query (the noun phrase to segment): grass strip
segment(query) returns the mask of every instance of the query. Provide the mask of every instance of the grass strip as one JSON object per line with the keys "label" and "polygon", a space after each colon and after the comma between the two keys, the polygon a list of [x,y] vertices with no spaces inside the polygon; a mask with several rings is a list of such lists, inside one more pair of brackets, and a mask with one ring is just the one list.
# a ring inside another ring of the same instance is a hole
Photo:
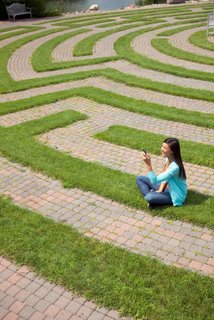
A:
{"label": "grass strip", "polygon": [[[73,28],[82,27],[92,25],[96,25],[98,23],[107,23],[115,21],[114,19],[104,19],[100,17],[95,18],[97,19],[91,20],[93,19],[88,19],[88,21],[81,22],[73,21],[72,20],[60,23],[58,23],[52,24],[55,26],[65,26]],[[101,22],[98,20],[102,20]]]}
{"label": "grass strip", "polygon": [[176,15],[175,18],[179,20],[184,20],[189,19],[193,17],[200,18],[207,18],[207,16],[209,12],[209,11],[205,13],[193,13],[189,15]]}
{"label": "grass strip", "polygon": [[110,60],[114,60],[117,58],[115,57],[100,58],[77,61],[73,61],[57,62],[53,63],[52,61],[52,57],[51,55],[53,51],[59,44],[68,39],[77,35],[90,31],[90,29],[81,29],[77,31],[73,31],[66,34],[55,37],[55,38],[48,41],[43,44],[34,51],[31,62],[34,69],[38,72],[46,71],[49,70],[53,70],[72,67],[75,66],[85,65],[98,63],[105,62]]}
{"label": "grass strip", "polygon": [[[148,210],[146,202],[140,194],[136,186],[135,181],[136,177],[127,173],[105,167],[103,165],[93,162],[87,162],[78,158],[74,158],[69,154],[60,152],[45,145],[38,142],[34,137],[35,136],[56,128],[66,126],[76,121],[85,119],[85,116],[73,111],[66,111],[45,117],[38,120],[30,121],[11,127],[0,127],[0,151],[6,158],[30,167],[37,172],[41,172],[53,178],[61,181],[64,187],[71,188],[78,188],[98,194],[104,197],[124,204],[134,208]],[[198,225],[206,226],[214,228],[214,217],[213,213],[214,197],[212,197],[189,190],[187,200],[184,206],[180,207],[161,207],[151,211],[151,214],[164,216],[170,219],[177,219],[194,223]],[[99,182],[96,178],[99,177]]]}
{"label": "grass strip", "polygon": [[170,320],[212,319],[213,309],[213,291],[214,279],[207,277],[203,277],[195,273],[162,264],[157,259],[141,256],[113,246],[109,244],[104,244],[93,239],[85,237],[69,226],[55,222],[34,212],[19,207],[14,205],[6,199],[0,199],[0,254],[22,265],[28,265],[34,272],[52,282],[63,286],[109,309],[117,309],[123,315],[129,315],[137,319]]}
{"label": "grass strip", "polygon": [[138,26],[143,25],[147,25],[156,23],[160,23],[164,22],[164,23],[166,22],[162,19],[152,19],[154,20],[148,19],[149,20],[142,18],[144,19],[140,18],[142,19],[136,18],[138,19],[133,18],[135,19],[131,19],[127,21],[126,20],[118,22],[112,23],[102,24],[95,26],[98,28],[105,28],[113,26],[123,25],[125,24],[139,22]]}
{"label": "grass strip", "polygon": [[[136,12],[131,10],[125,12],[123,11],[119,12],[115,12],[113,11],[110,13],[98,13],[94,14],[90,13],[85,15],[81,17],[77,16],[77,17],[64,18],[60,19],[49,20],[48,23],[52,23],[62,21],[75,21],[79,22],[86,21],[93,19],[101,19],[105,18],[118,17],[131,18],[134,16],[139,16],[140,14],[144,16],[148,13],[153,13],[155,16],[155,10],[151,9],[146,9],[145,7],[142,9],[139,8]],[[161,13],[165,13],[173,12],[177,13],[178,12],[191,12],[191,9],[183,7],[175,8],[177,9],[171,8],[158,8],[158,15],[161,11]],[[45,24],[48,22],[46,21],[43,22],[35,23],[37,25]]]}
{"label": "grass strip", "polygon": [[[142,67],[142,68],[146,68],[155,70],[183,77],[197,79],[207,81],[214,81],[214,74],[206,72],[203,72],[195,70],[191,70],[181,67],[160,62],[143,55],[135,52],[131,47],[131,43],[134,38],[144,33],[146,29],[142,30],[136,31],[120,38],[116,41],[114,47],[119,56],[133,63]],[[146,31],[151,31],[150,29]]]}
{"label": "grass strip", "polygon": [[191,43],[196,46],[201,47],[201,48],[209,50],[214,51],[214,43],[208,41],[205,30],[201,30],[203,31],[199,31],[191,35],[189,38],[190,43]]}
{"label": "grass strip", "polygon": [[201,24],[194,24],[186,26],[173,29],[164,31],[156,35],[159,36],[170,36],[183,31],[199,27],[204,26],[206,25],[203,23],[199,23]]}
{"label": "grass strip", "polygon": [[73,55],[76,56],[92,55],[93,53],[93,48],[96,42],[101,39],[115,33],[133,28],[138,27],[139,27],[139,24],[131,24],[133,25],[128,25],[113,29],[114,30],[109,30],[92,35],[87,38],[80,41],[76,44],[73,51]]}
{"label": "grass strip", "polygon": [[[157,82],[142,78],[138,78],[131,75],[124,74],[112,69],[80,72],[73,74],[69,74],[53,76],[29,80],[14,81],[10,76],[6,67],[10,55],[17,49],[29,41],[35,40],[35,36],[31,36],[26,39],[22,39],[12,43],[0,50],[1,55],[0,64],[2,74],[2,78],[0,80],[0,92],[3,93],[14,91],[24,90],[29,88],[38,87],[46,85],[75,80],[84,79],[88,77],[103,75],[113,80],[125,83],[129,85],[160,91],[170,94],[179,95],[191,98],[213,101],[213,93],[205,90],[200,90],[185,88],[173,85]],[[74,66],[78,64],[99,63],[102,61],[95,59],[89,59],[91,60],[64,62],[55,64],[47,65],[52,71],[58,68],[65,67],[63,68]],[[47,46],[38,56],[42,61],[43,54],[44,55],[51,52],[53,44],[50,41],[49,46],[49,50]],[[36,38],[41,37],[48,34],[46,32],[37,34]],[[112,60],[114,58],[108,58]]]}
{"label": "grass strip", "polygon": [[17,26],[16,30],[17,28],[19,29],[23,29],[21,30],[12,32],[5,34],[0,35],[0,41],[7,39],[11,37],[16,36],[23,34],[24,34],[35,31],[43,29],[43,27],[37,27],[30,26],[28,27],[20,27],[18,28]]}
{"label": "grass strip", "polygon": [[124,101],[124,96],[114,93],[106,91],[102,89],[91,87],[82,87],[69,90],[46,94],[31,98],[16,101],[1,103],[0,106],[0,113],[1,115],[27,109],[46,104],[51,103],[71,97],[78,96],[86,98],[102,104],[102,103],[107,104],[114,107],[129,111],[154,117],[159,119],[170,120],[178,122],[201,126],[201,127],[212,128],[214,127],[214,115],[197,112],[193,112],[180,109],[177,109],[173,107],[169,107],[141,100],[137,100],[133,98],[126,97]]}
{"label": "grass strip", "polygon": [[29,42],[43,37],[51,34],[59,32],[66,29],[60,29],[62,30],[57,29],[53,29],[51,30],[45,31],[37,33],[38,34],[31,35],[22,39],[20,39],[9,44],[0,49],[0,58],[1,56],[0,63],[1,76],[0,83],[0,91],[3,92],[9,88],[10,88],[11,83],[15,83],[15,82],[11,77],[8,72],[7,67],[8,60],[9,58],[13,53],[13,52],[25,44]]}
{"label": "grass strip", "polygon": [[[100,140],[102,140],[118,145],[138,150],[146,149],[149,153],[153,154],[160,155],[160,147],[164,141],[168,136],[160,134],[153,133],[124,126],[114,125],[116,126],[111,126],[108,130],[95,134],[94,137]],[[214,151],[214,146],[194,142],[185,140],[179,139],[181,147],[183,160],[186,162],[209,167],[214,168],[214,161],[213,157]]]}
{"label": "grass strip", "polygon": [[170,44],[168,39],[156,38],[154,39],[152,39],[151,43],[154,48],[163,53],[176,58],[189,61],[198,63],[203,64],[210,65],[214,65],[214,58],[206,56],[203,56],[191,53],[192,52],[185,51],[174,46]]}
{"label": "grass strip", "polygon": [[177,85],[161,82],[151,80],[147,78],[137,77],[133,75],[120,72],[116,70],[115,70],[106,69],[101,71],[101,75],[102,75],[112,80],[119,82],[125,83],[126,85],[157,91],[168,94],[178,96],[182,96],[188,98],[203,100],[208,101],[214,101],[214,93],[211,91],[206,90],[183,87]]}

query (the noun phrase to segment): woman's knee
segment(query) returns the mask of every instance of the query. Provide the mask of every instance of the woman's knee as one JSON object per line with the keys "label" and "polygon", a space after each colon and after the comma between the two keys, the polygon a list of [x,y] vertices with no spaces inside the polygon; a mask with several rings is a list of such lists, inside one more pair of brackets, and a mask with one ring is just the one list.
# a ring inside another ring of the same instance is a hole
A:
{"label": "woman's knee", "polygon": [[144,183],[146,183],[148,178],[149,177],[143,176],[138,176],[137,175],[136,182],[137,185],[143,182]]}
{"label": "woman's knee", "polygon": [[147,201],[147,202],[151,203],[154,199],[154,192],[150,192],[146,194],[148,195],[145,196],[145,198]]}

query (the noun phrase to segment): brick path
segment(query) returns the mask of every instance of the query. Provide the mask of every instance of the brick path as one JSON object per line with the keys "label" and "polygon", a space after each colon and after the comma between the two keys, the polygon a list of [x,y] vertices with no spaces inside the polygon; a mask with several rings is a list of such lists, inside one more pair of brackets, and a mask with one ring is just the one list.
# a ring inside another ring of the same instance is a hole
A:
{"label": "brick path", "polygon": [[[88,101],[87,99],[74,98],[59,102],[53,104],[11,114],[0,117],[0,125],[5,126],[9,126],[35,119],[65,110],[70,109],[82,112],[87,115],[89,119],[72,125],[68,127],[53,130],[43,135],[41,141],[45,142],[61,151],[70,152],[72,156],[79,157],[87,161],[96,161],[100,162],[106,166],[138,175],[142,170],[142,152],[135,150],[131,150],[123,147],[115,146],[106,142],[95,140],[91,137],[97,132],[107,130],[111,125],[123,125],[145,131],[160,133],[170,136],[175,136],[194,141],[206,142],[213,143],[209,138],[213,137],[213,131],[189,125],[179,124],[169,121],[156,119],[146,116],[142,116],[137,114]],[[213,195],[214,193],[214,170],[209,168],[186,163],[185,167],[187,171],[189,187],[193,189]],[[163,163],[162,158],[154,155],[152,156],[157,172],[162,170]]]}
{"label": "brick path", "polygon": [[214,232],[206,228],[202,228],[180,221],[170,221],[161,217],[153,217],[141,210],[132,209],[89,192],[85,192],[78,189],[63,189],[60,183],[42,174],[36,174],[29,169],[17,164],[14,164],[0,157],[2,182],[0,193],[11,196],[15,203],[39,212],[44,215],[48,216],[57,221],[62,221],[70,224],[88,236],[92,236],[103,241],[107,241],[141,254],[157,257],[167,264],[171,264],[210,275],[214,274],[213,264],[214,242]]}
{"label": "brick path", "polygon": [[38,277],[25,266],[18,267],[3,257],[0,257],[0,319],[3,320],[25,320],[49,320],[53,319],[58,320],[120,320],[132,320],[126,317],[121,318],[116,310],[107,310],[109,309],[99,307],[94,303],[76,295],[70,291],[65,290],[64,288],[49,282],[42,278]]}
{"label": "brick path", "polygon": [[[214,276],[214,231],[181,221],[173,221],[160,217],[153,217],[142,210],[133,209],[95,194],[77,189],[64,189],[59,182],[16,163],[12,163],[0,156],[0,193],[11,197],[16,204],[34,210],[59,222],[63,221],[86,235],[105,242],[109,242],[133,252],[158,258],[164,263],[208,275]],[[65,128],[57,128],[38,137],[41,141],[61,151],[65,151],[86,161],[97,161],[108,167],[134,174],[145,173],[142,169],[142,156],[141,152],[94,139],[93,134],[107,129],[112,125],[123,125],[139,129],[212,145],[214,144],[214,130],[175,122],[157,119],[129,112],[80,98],[73,98],[0,117],[0,126],[10,126],[68,109],[79,111],[88,115],[88,120],[78,122]],[[36,276],[25,267],[19,268],[1,256],[0,261],[0,319],[43,319],[102,320],[121,319],[117,311],[104,309],[58,286]],[[29,60],[36,48],[50,39],[55,38],[55,34],[31,42],[15,51],[8,61],[8,69],[12,77],[16,80],[44,77],[52,75],[99,69],[109,67],[130,74],[154,80],[186,87],[214,91],[214,86],[211,82],[179,77],[151,70],[143,69],[126,61],[121,60],[95,65],[38,73],[33,70]],[[126,86],[100,77],[47,86],[1,95],[0,102],[17,100],[41,94],[85,86],[91,86],[120,94],[126,97],[132,97],[178,108],[213,114],[213,103],[164,94],[158,92]],[[163,62],[201,71],[214,72],[213,67],[180,60],[163,54],[152,48],[151,41],[157,33],[168,28],[150,32],[134,39],[132,45],[135,51]],[[210,195],[214,195],[214,170],[206,167],[185,163],[190,188]],[[99,29],[92,25],[83,27],[91,29],[89,33],[77,36],[58,45],[52,53],[53,61],[68,61],[77,58],[72,58],[72,49],[76,43],[94,33],[112,29],[112,27]],[[113,34],[102,39],[95,44],[91,58],[115,55],[114,44],[119,37],[144,27],[138,27]],[[194,47],[188,43],[188,36],[199,29],[183,31],[170,37],[171,43],[179,48],[192,52]],[[152,156],[154,166],[157,172],[162,169],[162,157]],[[1,48],[23,37],[22,35],[0,41]],[[13,26],[32,25],[32,19],[16,22]],[[47,18],[43,26],[47,29],[56,28]],[[177,21],[173,16],[164,19],[169,22]],[[197,49],[197,54],[207,53],[208,50]],[[0,26],[11,26],[9,22],[0,22]],[[115,21],[121,21],[120,17],[115,17]],[[72,31],[68,30],[57,34],[57,35]],[[25,35],[39,33],[34,31]],[[192,11],[201,11],[197,7]]]}
{"label": "brick path", "polygon": [[[132,42],[132,46],[134,50],[135,51],[143,55],[147,56],[156,61],[160,61],[167,64],[178,66],[180,66],[188,69],[202,71],[212,73],[214,72],[214,66],[210,65],[206,65],[179,59],[174,57],[169,56],[155,49],[151,44],[151,40],[156,37],[156,36],[160,31],[161,30],[155,30],[142,35],[135,38]],[[162,28],[161,31],[163,31],[170,29],[168,28]]]}
{"label": "brick path", "polygon": [[[76,88],[84,86],[91,86],[99,88],[119,94],[125,96],[138,99],[142,99],[147,101],[181,109],[185,109],[189,110],[202,112],[207,113],[214,113],[213,103],[207,101],[203,101],[181,97],[165,94],[155,91],[137,88],[132,87],[119,83],[118,83],[99,77],[96,78],[90,78],[78,81],[69,82],[50,86],[41,88],[30,89],[23,91],[8,94],[0,95],[0,102],[11,101],[19,99],[31,97],[36,95],[50,92],[54,92],[69,89]],[[210,142],[210,138],[208,138],[207,142]]]}
{"label": "brick path", "polygon": [[214,53],[208,50],[204,49],[203,49],[192,44],[188,41],[189,37],[194,33],[203,30],[205,30],[205,27],[201,27],[199,28],[195,28],[191,30],[187,30],[182,32],[180,32],[174,35],[169,38],[169,42],[175,47],[183,50],[186,51],[193,53],[197,55],[205,56],[214,58]]}

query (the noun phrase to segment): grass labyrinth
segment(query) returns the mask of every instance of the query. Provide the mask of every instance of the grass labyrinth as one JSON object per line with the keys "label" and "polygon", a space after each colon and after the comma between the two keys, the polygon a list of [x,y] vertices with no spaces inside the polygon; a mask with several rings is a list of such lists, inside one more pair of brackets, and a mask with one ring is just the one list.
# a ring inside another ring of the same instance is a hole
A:
{"label": "grass labyrinth", "polygon": [[[205,36],[205,20],[209,12],[213,11],[213,3],[203,5],[192,5],[94,14],[48,20],[24,26],[5,26],[0,33],[0,67],[2,75],[0,81],[0,152],[2,180],[0,199],[0,254],[19,263],[29,265],[35,272],[108,308],[115,308],[123,315],[138,319],[172,320],[213,319],[214,307],[212,264],[213,249],[208,239],[213,239],[214,219],[213,212],[214,200],[213,167],[214,121],[213,108],[214,94],[213,59],[210,54],[214,49],[214,42]],[[147,174],[141,160],[143,147],[151,153],[157,174],[162,162],[158,152],[165,136],[175,136],[180,139],[188,174],[189,191],[186,203],[182,208],[162,207],[150,211],[135,184],[136,174]],[[75,213],[64,198],[55,203],[50,190],[44,192],[33,184],[31,191],[24,189],[34,175],[44,180],[49,189],[54,181],[59,181],[63,192],[78,192],[70,198],[71,206],[76,200],[79,212]],[[179,250],[160,242],[168,239],[156,234],[165,232],[166,227],[171,241],[178,244]],[[150,229],[144,226],[138,231],[144,235],[136,240],[138,235],[130,233],[146,219],[150,222]],[[188,32],[188,41],[191,46],[184,50],[179,36],[180,32]],[[129,230],[118,231],[119,221],[123,214],[129,226]],[[89,194],[94,200],[94,211],[90,212],[86,198]],[[57,204],[63,213],[57,220],[53,213]],[[195,231],[198,237],[189,247],[184,241],[194,236]],[[148,251],[155,240],[159,241],[155,251]],[[104,213],[105,220],[98,226],[94,225]],[[155,230],[157,221],[162,221],[161,227]],[[116,225],[108,239],[112,223]],[[43,216],[46,209],[49,219]],[[176,47],[169,42],[172,37]],[[203,50],[203,54],[197,54],[197,50]],[[181,250],[179,240],[184,242]],[[121,210],[121,217],[116,215]],[[47,200],[43,195],[47,192]],[[47,207],[42,206],[43,200]],[[167,257],[173,257],[167,262]]]}

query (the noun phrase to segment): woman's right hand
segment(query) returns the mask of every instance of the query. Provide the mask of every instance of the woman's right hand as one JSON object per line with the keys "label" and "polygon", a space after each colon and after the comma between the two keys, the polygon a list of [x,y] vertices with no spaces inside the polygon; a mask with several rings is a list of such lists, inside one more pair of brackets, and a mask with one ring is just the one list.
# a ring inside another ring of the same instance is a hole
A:
{"label": "woman's right hand", "polygon": [[151,158],[149,154],[147,153],[143,153],[143,160],[147,165],[151,166]]}

